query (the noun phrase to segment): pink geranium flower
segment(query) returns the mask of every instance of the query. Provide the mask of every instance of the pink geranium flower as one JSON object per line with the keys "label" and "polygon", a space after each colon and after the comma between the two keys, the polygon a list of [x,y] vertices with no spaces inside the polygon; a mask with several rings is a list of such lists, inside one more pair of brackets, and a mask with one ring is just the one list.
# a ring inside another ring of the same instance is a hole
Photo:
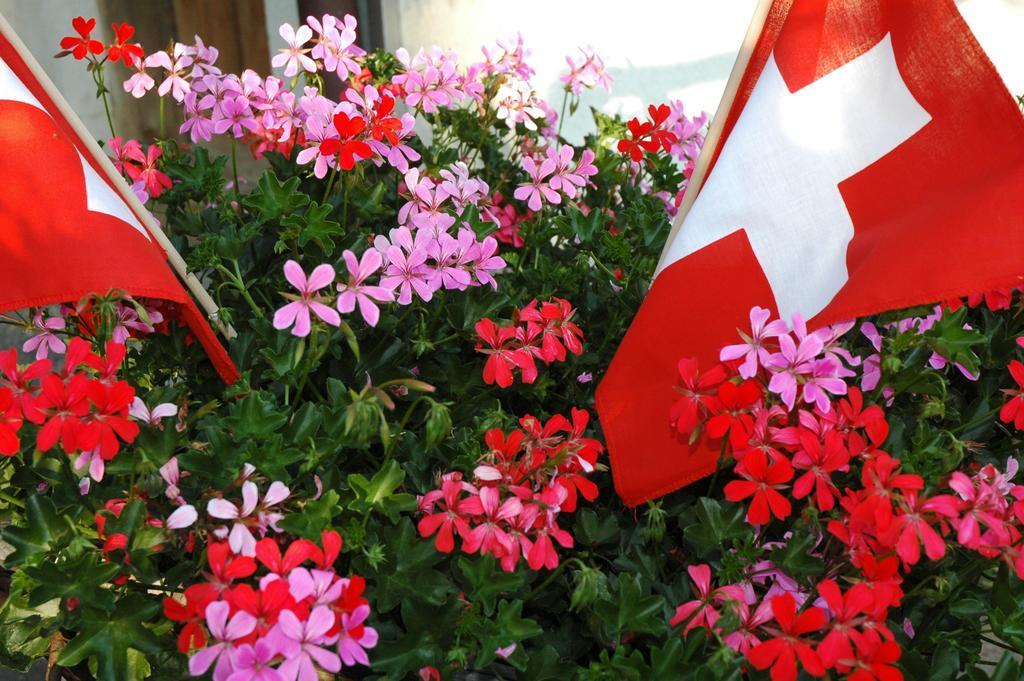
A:
{"label": "pink geranium flower", "polygon": [[300,681],[317,681],[319,668],[331,673],[338,673],[341,668],[341,660],[338,655],[322,646],[332,644],[337,638],[326,634],[335,625],[335,615],[328,606],[315,606],[305,621],[301,621],[291,610],[285,609],[281,611],[278,622],[272,634],[277,648],[284,652],[286,659],[278,669],[284,678]]}
{"label": "pink geranium flower", "polygon": [[436,287],[433,283],[433,270],[426,265],[427,255],[426,249],[414,248],[408,255],[399,246],[389,246],[386,251],[388,263],[380,282],[381,286],[386,289],[399,291],[397,302],[401,305],[409,305],[412,301],[412,295],[414,291],[423,300],[429,302]]}
{"label": "pink geranium flower", "polygon": [[797,345],[789,334],[779,336],[780,351],[770,355],[764,365],[773,372],[768,388],[772,392],[778,394],[788,409],[792,410],[796,401],[797,393],[800,382],[815,369],[814,359],[823,348],[823,343],[820,337],[813,334],[803,337]]}
{"label": "pink geranium flower", "polygon": [[24,342],[21,349],[28,354],[34,352],[37,360],[46,359],[51,351],[56,354],[63,354],[67,346],[54,332],[66,330],[66,320],[59,316],[43,319],[41,310],[37,310],[34,316],[33,325],[39,332]]}
{"label": "pink geranium flower", "polygon": [[303,48],[305,44],[309,42],[313,35],[312,29],[308,26],[300,26],[297,30],[288,23],[283,23],[279,29],[279,33],[289,47],[279,49],[279,53],[273,57],[271,64],[276,68],[284,67],[284,75],[290,78],[297,75],[300,68],[305,72],[315,73],[317,69],[316,63],[307,54],[313,48]]}
{"label": "pink geranium flower", "polygon": [[688,622],[683,631],[684,635],[693,628],[700,627],[712,630],[722,614],[715,608],[729,601],[740,603],[744,602],[744,591],[739,585],[727,585],[711,590],[711,570],[707,564],[690,566],[687,568],[694,589],[698,597],[679,606],[669,624],[674,627],[684,622]]}
{"label": "pink geranium flower", "polygon": [[335,277],[334,268],[327,264],[318,265],[307,278],[300,265],[293,260],[288,260],[284,266],[285,277],[299,292],[298,296],[291,294],[281,294],[292,301],[275,312],[273,323],[274,328],[281,330],[293,327],[292,334],[298,337],[307,337],[311,329],[310,311],[326,323],[333,326],[340,326],[340,317],[337,311],[323,303],[317,292],[331,284]]}
{"label": "pink geranium flower", "polygon": [[378,634],[376,630],[363,624],[369,615],[370,611],[369,605],[359,605],[352,613],[341,613],[340,634],[338,645],[338,651],[343,665],[348,666],[359,664],[369,666],[370,662],[365,650],[376,646],[378,639]]}
{"label": "pink geranium flower", "polygon": [[148,56],[143,64],[147,67],[162,67],[165,71],[165,78],[158,88],[158,94],[162,97],[171,92],[173,98],[178,102],[182,102],[186,94],[191,91],[190,83],[185,77],[185,71],[193,62],[193,58],[188,55],[188,47],[181,43],[175,43],[171,54],[165,51],[159,51]]}
{"label": "pink geranium flower", "polygon": [[276,669],[270,666],[278,654],[276,647],[267,638],[257,639],[255,645],[243,644],[236,649],[234,657],[234,672],[228,677],[227,681],[285,681],[285,677]]}
{"label": "pink geranium flower", "polygon": [[772,353],[764,346],[769,339],[777,338],[789,332],[786,324],[781,320],[768,321],[771,315],[770,310],[755,305],[750,311],[751,335],[739,332],[745,343],[725,346],[720,353],[720,361],[729,361],[744,358],[738,369],[740,376],[745,379],[749,379],[756,375],[759,364],[764,365]]}
{"label": "pink geranium flower", "polygon": [[542,208],[544,200],[552,204],[559,204],[562,196],[545,181],[555,171],[555,161],[551,158],[546,158],[539,165],[531,156],[525,156],[522,161],[522,167],[530,177],[530,181],[522,184],[514,191],[514,199],[526,201],[530,210],[538,211]]}
{"label": "pink geranium flower", "polygon": [[207,606],[205,613],[207,627],[211,637],[216,643],[196,651],[189,659],[189,671],[192,676],[202,676],[215,662],[214,679],[225,680],[233,673],[234,641],[249,635],[256,628],[257,619],[245,611],[238,611],[228,620],[230,605],[224,601],[214,601]]}
{"label": "pink geranium flower", "polygon": [[265,533],[267,528],[275,525],[279,514],[268,514],[268,510],[283,502],[290,494],[289,488],[279,481],[272,482],[260,503],[258,489],[255,483],[247,480],[242,486],[242,502],[241,506],[222,498],[213,499],[208,502],[207,513],[217,519],[235,521],[230,531],[223,527],[214,532],[222,539],[227,536],[230,548],[236,554],[252,557],[256,555],[256,540],[252,532],[253,527],[258,528],[261,533]]}
{"label": "pink geranium flower", "polygon": [[371,326],[376,326],[380,313],[376,302],[390,302],[394,300],[394,291],[380,286],[366,285],[366,280],[381,269],[383,259],[379,251],[371,248],[364,252],[360,261],[351,250],[345,250],[342,254],[349,274],[348,281],[337,285],[338,294],[337,307],[342,314],[350,314],[358,304],[363,319]]}

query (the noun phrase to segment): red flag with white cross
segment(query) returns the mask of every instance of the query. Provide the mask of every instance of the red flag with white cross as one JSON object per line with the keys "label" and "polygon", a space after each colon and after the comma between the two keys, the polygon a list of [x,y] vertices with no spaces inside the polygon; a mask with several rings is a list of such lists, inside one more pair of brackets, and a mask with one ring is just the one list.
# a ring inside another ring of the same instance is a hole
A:
{"label": "red flag with white cross", "polygon": [[627,504],[634,505],[669,492],[714,472],[720,449],[704,444],[691,445],[669,425],[679,358],[694,356],[703,367],[716,363],[720,347],[735,342],[752,306],[768,308],[787,322],[796,313],[813,327],[879,312],[1024,283],[1024,117],[951,0],[777,0],[772,3],[730,108],[724,112],[724,129],[712,152],[708,175],[679,230],[670,239],[651,288],[598,389],[597,406],[608,445],[616,489]]}
{"label": "red flag with white cross", "polygon": [[169,254],[181,259],[169,244],[167,253],[157,241],[165,238],[99,149],[7,25],[0,16],[0,264],[0,312],[76,301],[89,294],[119,290],[135,296],[165,301],[194,334],[225,381],[232,382],[238,378],[237,370],[206,320],[167,262]]}

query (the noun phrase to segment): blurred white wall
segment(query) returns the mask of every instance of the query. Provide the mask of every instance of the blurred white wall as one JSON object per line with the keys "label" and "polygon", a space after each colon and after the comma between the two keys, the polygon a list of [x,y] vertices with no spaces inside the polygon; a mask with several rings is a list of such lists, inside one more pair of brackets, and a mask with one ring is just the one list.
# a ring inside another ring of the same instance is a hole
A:
{"label": "blurred white wall", "polygon": [[[480,45],[521,32],[533,54],[529,61],[536,69],[535,85],[556,109],[561,103],[561,84],[557,78],[565,69],[564,55],[575,52],[576,46],[591,45],[603,56],[616,81],[610,95],[601,91],[585,93],[580,111],[562,129],[570,139],[578,139],[591,126],[586,106],[594,106],[606,112],[637,113],[650,103],[682,98],[690,112],[714,111],[757,0],[485,0],[382,0],[385,46],[393,50],[403,45],[411,51],[433,44],[454,48],[467,62],[481,58]],[[105,137],[106,126],[102,106],[95,100],[92,80],[73,59],[53,60],[61,36],[69,34],[72,16],[97,16],[97,0],[0,0],[0,10],[96,136]],[[1024,93],[1024,0],[958,0],[959,7],[1013,93]],[[281,22],[297,20],[296,0],[265,0],[271,55],[282,45],[276,29]]]}
{"label": "blurred white wall", "polygon": [[[480,58],[480,45],[521,32],[533,54],[529,61],[536,69],[535,86],[557,111],[562,97],[558,76],[565,70],[564,55],[574,52],[577,45],[591,45],[603,58],[616,81],[610,96],[600,91],[585,94],[580,112],[562,128],[569,139],[578,139],[591,127],[586,106],[594,106],[606,112],[634,115],[651,103],[681,98],[690,112],[714,112],[757,0],[518,0],[512,1],[470,0],[383,0],[385,45],[392,50],[403,45],[412,52],[432,44],[454,48],[465,61]],[[1014,93],[1024,93],[1024,0],[959,0],[960,9]]]}
{"label": "blurred white wall", "polygon": [[95,98],[95,85],[81,64],[69,57],[61,60],[53,60],[53,55],[60,51],[59,42],[62,37],[72,34],[71,19],[76,16],[93,17],[98,15],[98,3],[94,0],[0,0],[0,12],[8,21],[59,90],[69,102],[89,129],[98,137],[107,138],[109,134],[102,105]]}

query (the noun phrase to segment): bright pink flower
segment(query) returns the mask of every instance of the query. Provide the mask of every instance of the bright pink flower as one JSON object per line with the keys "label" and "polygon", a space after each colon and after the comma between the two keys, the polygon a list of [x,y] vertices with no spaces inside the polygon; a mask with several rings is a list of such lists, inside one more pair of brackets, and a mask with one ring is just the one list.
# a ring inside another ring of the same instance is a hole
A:
{"label": "bright pink flower", "polygon": [[26,353],[34,353],[37,360],[46,359],[51,351],[55,354],[64,354],[66,347],[66,343],[56,335],[56,331],[64,331],[66,327],[66,320],[60,316],[50,317],[44,320],[42,314],[42,310],[37,310],[33,318],[33,325],[39,332],[24,342],[21,350]]}
{"label": "bright pink flower", "polygon": [[340,616],[340,630],[338,644],[338,652],[343,666],[354,666],[358,664],[366,666],[371,664],[365,651],[376,646],[378,639],[377,631],[373,628],[363,625],[370,613],[369,605],[358,605],[351,613],[342,612]]}
{"label": "bright pink flower", "polygon": [[318,681],[318,668],[330,673],[338,673],[341,668],[341,661],[338,655],[325,647],[334,642],[334,637],[327,636],[328,631],[335,625],[335,615],[328,607],[321,605],[312,608],[306,621],[301,621],[291,610],[282,610],[277,624],[271,635],[277,649],[283,651],[286,658],[278,669],[283,678],[301,681]]}
{"label": "bright pink flower", "polygon": [[766,348],[766,344],[769,339],[775,339],[788,333],[788,328],[782,320],[768,321],[772,313],[767,309],[755,306],[750,309],[751,336],[739,332],[744,341],[743,344],[724,346],[720,353],[720,361],[733,361],[743,356],[744,360],[740,365],[738,369],[740,376],[746,379],[752,378],[757,372],[759,364],[764,365],[772,353]]}
{"label": "bright pink flower", "polygon": [[744,591],[739,585],[727,585],[711,590],[711,569],[707,564],[689,566],[687,570],[690,576],[693,589],[697,598],[679,605],[669,623],[673,628],[687,621],[683,631],[684,635],[694,628],[701,627],[709,630],[713,629],[721,614],[716,608],[728,602],[744,603]]}
{"label": "bright pink flower", "polygon": [[347,282],[337,284],[338,295],[337,308],[343,314],[350,314],[358,304],[363,319],[371,326],[376,326],[380,314],[376,302],[390,302],[394,300],[393,291],[380,286],[367,285],[365,280],[380,270],[383,260],[381,254],[375,249],[370,248],[364,252],[360,261],[352,251],[346,249],[342,254],[345,261],[349,276]]}
{"label": "bright pink flower", "polygon": [[778,394],[788,409],[792,410],[796,401],[798,387],[815,369],[814,358],[822,351],[823,343],[819,336],[812,334],[801,339],[798,346],[788,333],[778,337],[780,350],[768,357],[764,364],[773,373],[768,386],[769,391]]}
{"label": "bright pink flower", "polygon": [[154,144],[149,146],[144,157],[138,157],[140,166],[126,166],[125,170],[133,181],[141,181],[147,193],[153,198],[157,198],[167,189],[171,188],[172,182],[168,175],[157,169],[157,162],[163,153],[159,146]]}
{"label": "bright pink flower", "polygon": [[257,639],[255,645],[243,644],[237,647],[234,653],[233,671],[226,681],[285,681],[285,677],[276,669],[271,666],[278,654],[276,647],[267,638]]}
{"label": "bright pink flower", "polygon": [[512,547],[504,523],[522,512],[522,504],[516,496],[510,496],[501,502],[499,490],[492,487],[480,488],[478,495],[472,496],[464,501],[466,511],[477,516],[481,516],[479,524],[473,528],[463,544],[463,551],[470,554],[478,552],[500,555]]}
{"label": "bright pink flower", "polygon": [[214,601],[207,606],[205,613],[207,627],[212,638],[216,643],[196,651],[189,659],[189,671],[192,676],[202,676],[215,662],[214,679],[227,679],[233,670],[234,641],[247,636],[255,629],[256,619],[251,615],[243,611],[236,612],[228,621],[230,609],[229,603],[222,601]]}
{"label": "bright pink flower", "polygon": [[443,505],[435,512],[424,516],[418,523],[419,534],[424,538],[437,533],[435,544],[438,551],[449,554],[454,548],[454,531],[465,541],[471,532],[469,521],[470,513],[466,508],[462,495],[466,491],[463,483],[455,480],[444,480],[438,494],[431,498],[432,492],[425,497],[429,503],[443,498]]}
{"label": "bright pink flower", "polygon": [[569,67],[569,72],[559,77],[564,84],[565,88],[576,96],[580,95],[583,89],[593,89],[599,87],[610,92],[613,79],[606,69],[603,59],[593,51],[590,46],[578,48],[580,55],[579,63],[571,55],[567,55],[565,59]]}
{"label": "bright pink flower", "polygon": [[317,292],[331,284],[335,277],[334,268],[327,264],[318,265],[307,278],[299,263],[289,259],[284,266],[285,277],[299,292],[298,296],[291,294],[281,294],[292,301],[276,311],[273,320],[274,328],[281,330],[294,326],[291,333],[298,337],[307,337],[311,329],[311,311],[320,319],[332,326],[340,326],[340,317],[337,311],[325,304]]}
{"label": "bright pink flower", "polygon": [[530,181],[522,184],[514,191],[514,197],[519,200],[526,201],[531,211],[540,211],[543,205],[543,201],[553,204],[561,204],[561,195],[545,181],[555,171],[555,161],[548,157],[539,164],[530,156],[525,156],[520,164],[530,177]]}

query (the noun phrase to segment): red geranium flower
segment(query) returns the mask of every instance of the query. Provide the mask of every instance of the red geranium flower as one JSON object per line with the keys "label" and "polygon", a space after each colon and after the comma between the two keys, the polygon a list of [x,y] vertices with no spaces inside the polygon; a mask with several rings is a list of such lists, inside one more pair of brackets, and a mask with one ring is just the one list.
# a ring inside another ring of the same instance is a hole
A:
{"label": "red geranium flower", "polygon": [[397,133],[401,130],[402,124],[400,119],[391,115],[394,109],[395,99],[384,93],[378,103],[370,127],[370,133],[373,140],[380,141],[386,138],[391,145],[398,145],[400,141]]}
{"label": "red geranium flower", "polygon": [[877,640],[865,639],[857,643],[857,656],[851,665],[855,669],[847,676],[847,681],[902,681],[904,677],[901,671],[893,665],[901,656],[901,648],[894,641],[882,642]]}
{"label": "red geranium flower", "polygon": [[685,435],[693,433],[703,418],[708,407],[715,402],[712,393],[726,378],[725,368],[719,364],[702,374],[698,374],[698,361],[693,358],[681,358],[677,364],[682,386],[674,389],[683,396],[678,398],[670,410],[670,421],[679,433]]}
{"label": "red geranium flower", "polygon": [[139,43],[127,43],[135,33],[135,27],[123,21],[121,24],[111,23],[115,36],[115,41],[108,49],[108,56],[111,62],[123,61],[126,66],[134,66],[136,60],[144,58],[144,51]]}
{"label": "red geranium flower", "polygon": [[[438,512],[427,515],[420,519],[418,526],[419,535],[425,538],[437,533],[435,546],[439,552],[450,553],[454,547],[454,532],[458,532],[459,536],[466,542],[471,533],[469,522],[471,514],[467,506],[468,499],[462,497],[464,490],[463,483],[453,480],[445,480],[438,496],[443,498],[443,505],[439,504]],[[441,502],[440,498],[435,501]]]}
{"label": "red geranium flower", "polygon": [[761,386],[754,380],[746,380],[738,385],[728,381],[721,384],[711,410],[715,415],[706,423],[706,433],[713,438],[721,438],[728,434],[731,447],[738,450],[746,447],[752,434],[754,422],[750,410],[762,397]]}
{"label": "red geranium flower", "polygon": [[319,148],[322,155],[330,156],[339,155],[339,166],[344,170],[351,170],[354,166],[358,156],[358,160],[370,158],[374,153],[366,142],[355,138],[366,129],[366,120],[358,116],[349,116],[343,112],[338,112],[333,119],[333,124],[339,135],[338,138],[329,137],[322,141]]}
{"label": "red geranium flower", "polygon": [[1004,422],[1013,424],[1016,429],[1024,431],[1024,364],[1017,360],[1012,360],[1008,367],[1009,372],[1018,385],[1017,389],[1004,389],[1003,392],[1011,398],[1000,409],[1000,419]]}
{"label": "red geranium flower", "polygon": [[89,410],[89,404],[86,396],[90,380],[79,374],[72,375],[66,383],[56,374],[49,374],[41,380],[41,391],[35,402],[33,414],[27,415],[32,422],[42,425],[37,435],[37,448],[41,451],[46,451],[53,447],[59,440],[66,453],[78,451],[78,438]]}
{"label": "red geranium flower", "polygon": [[10,456],[18,452],[20,448],[20,440],[18,436],[18,432],[22,424],[21,409],[10,389],[0,386],[0,455]]}
{"label": "red geranium flower", "polygon": [[498,385],[503,388],[511,385],[514,379],[513,370],[520,369],[523,383],[533,383],[537,376],[537,368],[532,355],[527,349],[516,347],[516,327],[498,327],[491,319],[485,318],[475,324],[475,329],[480,339],[490,347],[486,349],[478,343],[476,351],[489,355],[484,370],[483,376],[485,383]]}
{"label": "red geranium flower", "polygon": [[810,642],[802,637],[806,634],[820,630],[826,623],[825,613],[817,607],[812,607],[797,616],[795,600],[791,594],[786,593],[775,597],[770,602],[772,611],[779,628],[766,626],[763,630],[775,636],[754,646],[747,654],[747,658],[756,669],[763,670],[771,667],[770,678],[774,681],[795,681],[797,677],[797,659],[808,674],[815,676],[824,676],[825,669],[819,656],[813,649]]}
{"label": "red geranium flower", "polygon": [[103,52],[104,46],[101,42],[90,37],[91,31],[95,28],[96,20],[91,18],[87,20],[80,16],[72,19],[72,27],[79,36],[68,36],[61,39],[60,45],[63,50],[70,50],[76,60],[84,59],[90,53],[95,55]]}
{"label": "red geranium flower", "polygon": [[746,479],[730,481],[724,488],[726,499],[735,502],[752,497],[751,504],[746,516],[747,522],[757,525],[767,524],[773,516],[783,519],[789,516],[792,510],[790,502],[777,490],[786,488],[794,473],[792,466],[787,459],[781,458],[770,463],[764,451],[756,449],[748,452],[735,468],[736,472]]}
{"label": "red geranium flower", "polygon": [[821,511],[829,511],[834,507],[835,497],[839,496],[839,491],[832,482],[831,475],[838,471],[847,470],[850,456],[843,442],[842,435],[836,431],[830,431],[825,434],[824,442],[813,432],[805,428],[798,428],[798,434],[802,448],[795,453],[792,461],[794,468],[807,471],[795,481],[793,488],[793,497],[799,499],[815,493],[810,499],[811,503]]}
{"label": "red geranium flower", "polygon": [[217,598],[218,594],[216,587],[211,584],[204,583],[190,586],[184,591],[185,599],[184,604],[172,597],[165,598],[163,602],[164,616],[173,621],[186,623],[179,635],[177,641],[178,650],[185,655],[193,648],[198,649],[204,648],[207,642],[205,629],[203,625],[206,607]]}
{"label": "red geranium flower", "polygon": [[637,117],[629,121],[627,125],[631,138],[622,139],[618,142],[617,149],[622,153],[627,153],[633,161],[639,163],[643,158],[644,152],[657,153],[660,147],[667,151],[679,140],[674,133],[660,128],[672,111],[665,103],[656,107],[652,104],[648,108],[648,113],[650,120],[641,123]]}

